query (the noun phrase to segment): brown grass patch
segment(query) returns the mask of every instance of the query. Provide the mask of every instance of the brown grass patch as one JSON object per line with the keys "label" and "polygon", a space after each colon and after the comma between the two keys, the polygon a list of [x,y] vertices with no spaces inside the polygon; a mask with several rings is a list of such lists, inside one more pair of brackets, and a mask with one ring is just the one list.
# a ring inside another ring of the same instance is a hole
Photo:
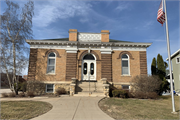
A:
{"label": "brown grass patch", "polygon": [[48,103],[44,102],[36,101],[1,101],[1,119],[30,119],[43,114],[47,112],[51,109],[52,109],[52,105]]}
{"label": "brown grass patch", "polygon": [[[172,105],[171,96],[163,96],[162,98],[158,100],[144,99],[127,99],[115,98],[111,98],[105,99],[99,102],[99,107],[106,113],[110,116],[116,119],[179,119],[180,117],[180,113],[176,114],[172,114]],[[180,112],[180,97],[176,96],[175,97],[175,104],[176,112]]]}

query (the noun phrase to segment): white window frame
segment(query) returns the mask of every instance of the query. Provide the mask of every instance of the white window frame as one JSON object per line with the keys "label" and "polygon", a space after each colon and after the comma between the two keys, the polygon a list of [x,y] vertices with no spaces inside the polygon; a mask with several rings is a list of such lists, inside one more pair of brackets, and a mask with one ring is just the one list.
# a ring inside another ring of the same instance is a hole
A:
{"label": "white window frame", "polygon": [[[123,90],[123,86],[129,86],[129,88],[127,90],[130,90],[130,85],[121,85]],[[126,90],[126,89],[125,89]]]}
{"label": "white window frame", "polygon": [[[51,51],[48,55],[47,64],[47,68],[46,73],[49,74],[55,74],[56,73],[56,53],[52,52]],[[54,68],[54,72],[53,73],[49,73],[48,70],[49,63],[49,59],[55,59]],[[55,55],[55,57],[50,57],[48,56],[52,53],[54,53]]]}
{"label": "white window frame", "polygon": [[[125,76],[127,76],[125,75],[130,76],[130,63],[129,56],[130,55],[126,54],[125,55],[127,55],[128,58],[122,58],[122,57],[124,54],[123,55],[121,56],[121,75]],[[127,60],[128,62],[128,74],[123,74],[123,70],[122,61],[125,60],[123,61]]]}
{"label": "white window frame", "polygon": [[[54,93],[55,87],[54,89],[55,85],[53,84],[46,84],[46,93]],[[47,89],[47,85],[53,85],[53,92],[48,92]]]}
{"label": "white window frame", "polygon": [[[177,57],[176,56],[176,64],[180,64],[180,57]],[[179,63],[177,60],[179,58]]]}

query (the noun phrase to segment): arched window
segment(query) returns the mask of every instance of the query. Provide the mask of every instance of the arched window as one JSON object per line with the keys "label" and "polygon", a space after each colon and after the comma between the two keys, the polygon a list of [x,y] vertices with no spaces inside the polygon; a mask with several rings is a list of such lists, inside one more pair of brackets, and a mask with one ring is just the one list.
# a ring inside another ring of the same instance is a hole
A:
{"label": "arched window", "polygon": [[95,60],[94,56],[91,54],[86,54],[83,58],[83,60]]}
{"label": "arched window", "polygon": [[55,73],[55,63],[56,57],[55,53],[51,52],[53,53],[49,53],[48,57],[47,68],[47,73]]}
{"label": "arched window", "polygon": [[129,56],[127,54],[123,54],[121,58],[122,62],[122,75],[129,75]]}

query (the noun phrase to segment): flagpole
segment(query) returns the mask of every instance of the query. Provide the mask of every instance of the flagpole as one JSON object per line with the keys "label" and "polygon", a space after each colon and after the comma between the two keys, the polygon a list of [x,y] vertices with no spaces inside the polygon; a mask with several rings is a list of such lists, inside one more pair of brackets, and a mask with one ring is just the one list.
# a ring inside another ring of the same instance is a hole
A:
{"label": "flagpole", "polygon": [[167,42],[168,56],[169,65],[170,79],[171,90],[172,102],[172,106],[173,112],[171,113],[175,113],[175,109],[174,98],[173,86],[172,77],[171,62],[170,48],[169,39],[168,25],[167,18],[166,5],[166,1],[164,0],[163,4],[164,2],[165,13],[166,27],[166,34]]}

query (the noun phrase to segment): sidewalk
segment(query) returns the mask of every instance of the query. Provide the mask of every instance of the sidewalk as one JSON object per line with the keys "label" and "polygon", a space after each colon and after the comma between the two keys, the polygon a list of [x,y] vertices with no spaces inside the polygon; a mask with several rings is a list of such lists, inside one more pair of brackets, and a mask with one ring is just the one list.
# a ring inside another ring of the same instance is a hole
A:
{"label": "sidewalk", "polygon": [[3,100],[32,100],[48,102],[53,105],[53,108],[48,112],[40,116],[34,118],[31,120],[112,120],[114,119],[110,117],[101,110],[98,105],[99,100],[103,99],[101,98],[103,97],[62,97],[58,98],[10,98],[12,99],[6,98],[1,98],[1,102]]}

